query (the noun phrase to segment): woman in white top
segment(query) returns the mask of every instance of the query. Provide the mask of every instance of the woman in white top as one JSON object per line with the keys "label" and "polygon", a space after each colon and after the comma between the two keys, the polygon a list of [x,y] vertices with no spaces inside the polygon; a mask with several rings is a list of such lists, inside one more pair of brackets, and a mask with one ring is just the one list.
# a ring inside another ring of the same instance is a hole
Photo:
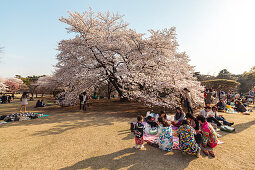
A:
{"label": "woman in white top", "polygon": [[28,103],[28,99],[27,101],[28,96],[26,92],[24,92],[20,100],[21,100],[21,104],[20,111],[21,113],[23,108],[24,108],[24,112],[26,112],[26,106]]}

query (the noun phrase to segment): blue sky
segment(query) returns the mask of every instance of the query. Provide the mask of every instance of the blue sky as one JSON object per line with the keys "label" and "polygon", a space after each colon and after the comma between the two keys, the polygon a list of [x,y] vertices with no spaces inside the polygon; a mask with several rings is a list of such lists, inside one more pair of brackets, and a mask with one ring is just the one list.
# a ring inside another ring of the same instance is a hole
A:
{"label": "blue sky", "polygon": [[24,0],[1,0],[0,7],[0,46],[4,47],[3,53],[0,56],[0,76],[5,77],[12,77],[17,74],[24,76],[33,75],[51,74],[54,69],[53,66],[57,62],[55,58],[57,51],[55,50],[59,41],[71,37],[64,29],[68,26],[57,20],[62,16],[68,17],[67,11],[76,11],[81,12],[91,7],[97,11],[105,11],[118,12],[125,15],[124,20],[130,24],[130,28],[136,29],[139,32],[146,33],[148,29],[158,29],[169,28],[175,25],[177,32],[177,37],[180,45],[179,50],[186,51],[190,57],[192,65],[196,66],[196,70],[206,74],[216,74],[222,69],[227,68],[230,72],[238,74],[249,70],[251,66],[255,66],[255,53],[254,49],[255,31],[255,23],[254,25],[255,12],[254,8],[255,4],[254,0],[156,0],[130,0],[126,1],[116,0]]}

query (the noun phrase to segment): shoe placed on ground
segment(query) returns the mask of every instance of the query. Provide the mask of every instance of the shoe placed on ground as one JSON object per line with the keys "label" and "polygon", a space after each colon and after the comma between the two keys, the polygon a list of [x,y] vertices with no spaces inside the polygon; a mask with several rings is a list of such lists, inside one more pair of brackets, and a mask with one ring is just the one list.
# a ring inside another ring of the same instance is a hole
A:
{"label": "shoe placed on ground", "polygon": [[218,138],[222,137],[222,135],[218,134],[217,135]]}
{"label": "shoe placed on ground", "polygon": [[235,125],[234,124],[234,122],[230,123],[229,122],[229,126]]}
{"label": "shoe placed on ground", "polygon": [[214,158],[215,156],[214,152],[211,150],[207,151],[210,153],[208,154]]}
{"label": "shoe placed on ground", "polygon": [[139,145],[134,145],[134,148],[137,149],[137,146]]}
{"label": "shoe placed on ground", "polygon": [[203,152],[207,157],[209,154],[208,150],[204,149],[202,149]]}
{"label": "shoe placed on ground", "polygon": [[142,145],[141,144],[140,149],[143,149],[145,147]]}

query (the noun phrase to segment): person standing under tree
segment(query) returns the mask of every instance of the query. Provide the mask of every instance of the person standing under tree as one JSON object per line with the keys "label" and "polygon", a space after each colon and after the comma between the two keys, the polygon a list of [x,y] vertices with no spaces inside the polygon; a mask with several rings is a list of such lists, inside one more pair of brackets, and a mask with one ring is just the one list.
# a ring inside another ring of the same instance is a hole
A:
{"label": "person standing under tree", "polygon": [[86,103],[87,97],[86,92],[83,92],[83,93],[79,95],[80,105],[80,110],[86,111]]}
{"label": "person standing under tree", "polygon": [[21,100],[21,103],[20,112],[22,112],[22,108],[24,108],[24,112],[26,112],[26,105],[28,105],[28,99],[27,101],[28,96],[26,92],[24,92],[20,100]]}
{"label": "person standing under tree", "polygon": [[184,93],[183,97],[184,103],[184,107],[187,108],[187,111],[192,114],[193,114],[192,105],[192,98],[190,92],[187,88],[184,88]]}
{"label": "person standing under tree", "polygon": [[206,98],[205,103],[206,107],[207,105],[211,105],[213,101],[213,95],[212,97],[213,93],[212,89],[208,89],[206,93]]}

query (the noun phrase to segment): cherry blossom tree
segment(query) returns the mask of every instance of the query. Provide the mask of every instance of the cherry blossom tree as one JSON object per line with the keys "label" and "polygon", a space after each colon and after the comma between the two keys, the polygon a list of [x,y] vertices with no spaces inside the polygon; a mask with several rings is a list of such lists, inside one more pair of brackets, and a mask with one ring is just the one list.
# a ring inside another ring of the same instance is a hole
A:
{"label": "cherry blossom tree", "polygon": [[17,78],[8,78],[4,81],[6,82],[4,82],[8,89],[8,91],[13,93],[13,94],[17,92],[22,84],[23,84],[22,80],[21,80]]}
{"label": "cherry blossom tree", "polygon": [[2,93],[6,92],[7,88],[5,84],[4,83],[4,79],[0,77],[0,93]]}
{"label": "cherry blossom tree", "polygon": [[43,95],[42,96],[45,94],[53,94],[54,91],[58,90],[58,86],[59,88],[57,81],[56,82],[53,76],[42,76],[44,77],[40,77],[33,85],[37,87],[35,91],[37,97],[38,92],[39,93]]}
{"label": "cherry blossom tree", "polygon": [[[69,25],[68,31],[77,34],[74,38],[61,41],[58,46],[59,53],[57,57],[58,61],[55,76],[61,84],[64,90],[63,95],[65,96],[64,105],[72,105],[78,102],[78,94],[84,91],[91,92],[100,83],[106,81],[110,82],[116,90],[121,100],[137,100],[149,104],[173,108],[180,105],[180,96],[184,88],[189,88],[196,106],[202,105],[203,99],[202,93],[203,88],[197,80],[193,76],[194,72],[194,68],[189,65],[189,57],[183,52],[178,52],[178,46],[175,28],[159,30],[149,30],[149,35],[145,36],[132,29],[128,28],[128,24],[123,21],[123,17],[119,14],[95,12],[90,9],[81,14],[76,12],[74,13],[69,12],[69,18],[62,17],[60,21]],[[164,96],[160,95],[164,92]]]}

